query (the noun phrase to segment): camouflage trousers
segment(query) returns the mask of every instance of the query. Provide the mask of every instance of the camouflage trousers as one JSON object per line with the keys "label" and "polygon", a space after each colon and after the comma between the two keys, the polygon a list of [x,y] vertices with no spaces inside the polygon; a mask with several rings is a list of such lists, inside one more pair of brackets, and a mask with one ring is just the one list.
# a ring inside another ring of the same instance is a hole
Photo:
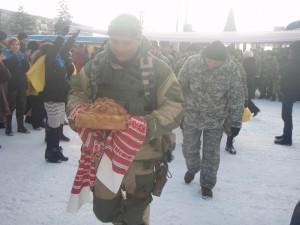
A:
{"label": "camouflage trousers", "polygon": [[151,192],[152,192],[154,184],[154,162],[150,161],[134,161],[130,167],[122,183],[121,190],[116,194],[112,192],[97,179],[95,183],[94,191],[93,206],[94,213],[99,220],[103,222],[110,222],[116,225],[149,225],[150,205],[152,198]]}
{"label": "camouflage trousers", "polygon": [[[200,130],[191,126],[184,124],[183,128],[183,153],[188,171],[194,174],[200,171],[200,185],[211,189],[215,186],[217,178],[217,172],[219,167],[220,159],[220,144],[223,133],[223,128],[212,129],[208,129]],[[201,158],[200,150],[201,146],[201,137],[203,133],[202,141],[203,139],[202,156],[202,161]]]}

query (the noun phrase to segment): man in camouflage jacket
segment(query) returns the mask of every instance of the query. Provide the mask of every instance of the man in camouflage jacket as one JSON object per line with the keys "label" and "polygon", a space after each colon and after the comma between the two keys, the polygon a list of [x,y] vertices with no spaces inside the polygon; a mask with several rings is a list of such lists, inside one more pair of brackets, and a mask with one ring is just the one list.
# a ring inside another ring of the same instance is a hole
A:
{"label": "man in camouflage jacket", "polygon": [[[155,187],[157,180],[154,167],[163,160],[164,152],[162,145],[162,137],[170,133],[172,129],[179,126],[183,113],[183,95],[179,84],[175,76],[169,67],[157,58],[151,55],[141,32],[141,26],[137,18],[130,15],[124,14],[114,19],[108,27],[109,41],[105,50],[97,54],[94,59],[86,64],[77,76],[73,77],[67,108],[69,112],[79,104],[85,102],[90,103],[101,97],[111,98],[125,107],[130,115],[144,116],[147,122],[147,132],[146,139],[124,178],[120,189],[127,194],[122,195],[121,190],[115,195],[97,179],[94,188],[94,212],[97,218],[103,222],[109,222],[120,225],[149,225],[149,205],[152,200],[152,193]],[[70,121],[71,125],[75,121]]]}
{"label": "man in camouflage jacket", "polygon": [[[193,180],[196,173],[201,169],[200,182],[203,197],[212,197],[212,188],[215,186],[220,159],[220,144],[224,128],[225,121],[231,121],[231,131],[233,136],[240,129],[244,103],[243,91],[243,87],[241,79],[240,70],[236,64],[227,56],[225,46],[220,42],[217,41],[212,43],[200,54],[192,56],[185,62],[179,74],[179,81],[182,85],[185,101],[185,110],[183,126],[183,154],[185,158],[188,171],[186,173],[184,178],[186,183],[190,183]],[[203,147],[202,162],[200,155],[201,137],[203,133]]]}

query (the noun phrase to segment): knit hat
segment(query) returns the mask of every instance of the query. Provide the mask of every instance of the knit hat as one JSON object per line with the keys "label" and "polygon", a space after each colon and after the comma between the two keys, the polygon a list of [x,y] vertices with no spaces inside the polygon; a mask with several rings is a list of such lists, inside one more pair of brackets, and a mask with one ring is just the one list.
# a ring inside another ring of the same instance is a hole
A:
{"label": "knit hat", "polygon": [[135,38],[140,38],[142,34],[142,27],[140,22],[135,16],[128,14],[123,14],[119,16],[112,20],[108,27],[108,32],[107,32],[109,36],[118,35],[130,37]]}
{"label": "knit hat", "polygon": [[0,31],[0,41],[2,41],[6,39],[7,38],[7,34],[3,31]]}
{"label": "knit hat", "polygon": [[227,54],[225,46],[219,41],[215,41],[206,47],[206,48],[203,53],[204,57],[212,59],[219,61],[225,61],[227,57]]}

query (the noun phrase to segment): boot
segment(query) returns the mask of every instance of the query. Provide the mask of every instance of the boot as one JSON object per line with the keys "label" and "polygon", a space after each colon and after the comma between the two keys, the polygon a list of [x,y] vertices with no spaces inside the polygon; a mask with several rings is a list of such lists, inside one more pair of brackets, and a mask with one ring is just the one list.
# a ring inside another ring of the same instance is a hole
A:
{"label": "boot", "polygon": [[58,128],[50,128],[50,126],[46,132],[46,141],[47,145],[45,153],[45,157],[46,161],[53,163],[57,163],[61,161],[61,158],[59,146],[59,141],[60,129]]}
{"label": "boot", "polygon": [[203,200],[204,199],[208,199],[213,197],[213,193],[211,189],[206,187],[201,187],[201,192]]}
{"label": "boot", "polygon": [[58,147],[59,151],[58,153],[61,161],[68,161],[68,157],[64,156],[63,154],[63,150],[61,146]]}
{"label": "boot", "polygon": [[185,174],[184,179],[185,183],[188,184],[192,182],[194,178],[195,174],[190,172],[191,171],[187,171]]}
{"label": "boot", "polygon": [[24,121],[23,116],[18,118],[17,119],[18,132],[26,134],[30,133],[26,127],[24,125]]}
{"label": "boot", "polygon": [[253,117],[257,116],[257,114],[261,111],[258,109],[253,112]]}
{"label": "boot", "polygon": [[233,145],[229,146],[226,145],[225,150],[231,154],[235,155],[237,153]]}
{"label": "boot", "polygon": [[236,151],[233,145],[234,140],[232,139],[234,139],[233,136],[227,136],[227,138],[225,150],[229,152],[229,153],[234,155],[235,153],[236,155]]}
{"label": "boot", "polygon": [[63,133],[63,125],[61,125],[60,128],[60,140],[65,142],[69,142],[70,140],[70,138],[66,137]]}
{"label": "boot", "polygon": [[284,135],[279,135],[281,136],[275,136],[275,140],[283,139],[284,137]]}
{"label": "boot", "polygon": [[292,140],[287,138],[283,138],[281,139],[277,139],[273,142],[276,144],[281,145],[291,146],[292,144]]}
{"label": "boot", "polygon": [[12,127],[11,129],[12,119],[12,115],[8,115],[6,118],[6,127],[5,134],[8,136],[13,136]]}
{"label": "boot", "polygon": [[59,149],[57,148],[46,148],[45,155],[45,159],[47,162],[54,163],[60,163],[61,161],[59,153]]}

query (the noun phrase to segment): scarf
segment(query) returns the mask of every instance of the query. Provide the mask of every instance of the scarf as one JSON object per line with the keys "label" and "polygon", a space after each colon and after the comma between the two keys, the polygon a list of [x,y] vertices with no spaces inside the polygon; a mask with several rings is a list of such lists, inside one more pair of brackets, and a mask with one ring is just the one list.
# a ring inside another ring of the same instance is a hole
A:
{"label": "scarf", "polygon": [[[69,201],[67,211],[72,212],[77,212],[80,207],[85,203],[90,201],[90,193],[94,186],[95,180],[98,179],[110,190],[115,193],[119,191],[124,175],[126,174],[137,153],[140,149],[145,139],[147,126],[144,117],[130,116],[127,129],[123,131],[114,131],[94,130],[87,128],[79,128],[77,131],[82,141],[81,154],[79,164],[73,184]],[[80,111],[88,109],[91,105],[83,103],[77,106],[70,114],[69,119],[74,120]],[[96,167],[96,162],[100,161],[97,169]]]}

